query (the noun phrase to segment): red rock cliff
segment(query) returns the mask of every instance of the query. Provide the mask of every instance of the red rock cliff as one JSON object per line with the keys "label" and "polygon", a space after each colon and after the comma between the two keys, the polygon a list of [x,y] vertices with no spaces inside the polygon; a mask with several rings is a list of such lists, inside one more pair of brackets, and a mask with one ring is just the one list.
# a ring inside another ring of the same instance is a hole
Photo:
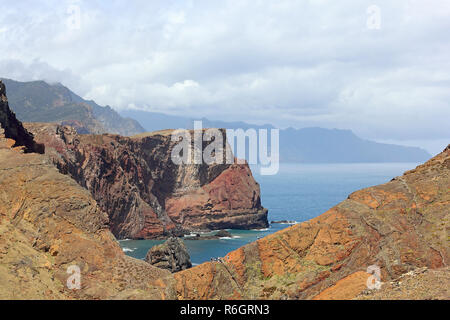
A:
{"label": "red rock cliff", "polygon": [[178,235],[187,232],[211,229],[237,228],[246,229],[268,227],[267,212],[261,205],[259,184],[254,180],[248,165],[227,164],[207,165],[175,165],[170,158],[175,143],[171,141],[170,131],[147,134],[129,138],[116,135],[79,135],[70,127],[51,124],[34,124],[27,124],[27,128],[35,134],[37,141],[44,143],[48,154],[62,173],[70,175],[81,185],[89,190],[104,211],[108,213],[112,232],[119,238],[146,239]]}

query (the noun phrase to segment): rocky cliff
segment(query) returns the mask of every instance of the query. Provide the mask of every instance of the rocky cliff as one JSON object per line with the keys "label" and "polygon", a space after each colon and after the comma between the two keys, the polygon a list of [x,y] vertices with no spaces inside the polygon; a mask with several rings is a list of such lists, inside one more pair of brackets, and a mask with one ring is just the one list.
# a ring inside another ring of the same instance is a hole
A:
{"label": "rocky cliff", "polygon": [[[381,282],[389,283],[407,273],[425,267],[436,271],[426,279],[439,279],[434,283],[440,296],[447,294],[445,298],[449,300],[448,291],[450,280],[448,266],[450,255],[448,232],[450,227],[450,147],[424,164],[385,184],[361,190],[352,194],[344,201],[315,219],[296,225],[252,243],[228,254],[221,262],[206,263],[176,274],[178,297],[182,299],[227,299],[231,298],[272,299],[354,299],[367,289],[368,267],[376,265],[381,269]],[[395,295],[384,292],[375,297],[408,297],[404,294]],[[416,285],[425,289],[424,281]]]}
{"label": "rocky cliff", "polygon": [[[108,227],[108,217],[97,204],[88,191],[80,186],[70,177],[60,174],[48,157],[33,152],[33,139],[12,115],[4,98],[4,87],[0,86],[2,93],[1,113],[8,115],[8,122],[2,122],[4,132],[0,132],[0,299],[171,299],[176,298],[173,279],[170,272],[152,266],[148,263],[125,256]],[[5,136],[5,132],[19,133],[17,142]],[[24,146],[29,153],[22,153]]]}
{"label": "rocky cliff", "polygon": [[229,164],[199,165],[177,165],[172,162],[170,156],[175,143],[171,141],[171,130],[130,137],[106,134],[100,135],[79,135],[71,127],[52,124],[41,124],[31,123],[26,126],[33,133],[38,141],[46,145],[46,151],[61,172],[70,175],[82,186],[88,189],[104,211],[109,214],[111,231],[117,238],[143,239],[167,237],[173,235],[181,235],[186,232],[216,229],[234,228],[247,229],[268,227],[267,212],[261,205],[259,184],[254,180],[248,165]]}
{"label": "rocky cliff", "polygon": [[[142,199],[135,185],[128,184],[130,176],[152,184],[146,184],[154,198],[186,202],[186,195],[210,198],[205,216],[211,221],[215,221],[214,213],[222,219],[223,208],[232,209],[236,190],[246,190],[256,183],[241,174],[249,169],[245,166],[227,165],[223,167],[211,167],[205,171],[195,167],[166,172],[164,166],[158,166],[156,171],[142,171],[137,163],[151,167],[147,161],[166,163],[157,153],[166,154],[167,137],[162,133],[142,137],[126,138],[111,135],[93,136],[79,136],[70,128],[42,124],[36,134],[47,143],[46,156],[34,152],[31,146],[33,138],[18,122],[7,119],[0,136],[0,299],[227,299],[231,298],[322,299],[449,298],[448,241],[450,202],[450,146],[442,153],[424,164],[385,184],[355,192],[346,200],[315,219],[291,227],[238,249],[219,261],[208,263],[174,274],[138,260],[125,256],[110,231],[108,216],[92,197],[93,190],[107,190],[118,186],[112,182],[120,180],[136,204]],[[367,266],[380,266],[383,285],[380,291],[366,293]],[[190,221],[190,210],[197,210],[202,202],[197,199],[187,212],[174,210],[163,213],[175,226],[178,217]],[[129,200],[108,191],[105,196],[120,207]],[[161,181],[169,182],[158,190],[172,190],[166,198],[157,198],[162,192],[152,188]],[[252,196],[238,202],[259,205],[259,193],[255,192]],[[5,136],[5,132],[21,132],[17,142]],[[1,112],[5,115],[12,114],[3,96]],[[213,183],[224,174],[225,190]],[[55,164],[76,178],[79,183],[58,171]],[[147,160],[143,162],[135,148],[147,154]],[[80,271],[80,281],[67,282]],[[190,225],[198,226],[199,220],[193,219]],[[146,222],[149,216],[136,214]],[[91,192],[78,185],[84,183]],[[241,175],[232,175],[236,169]],[[70,284],[80,284],[75,289]],[[152,148],[141,148],[146,144]]]}
{"label": "rocky cliff", "polygon": [[8,138],[12,144],[13,147],[21,147],[26,152],[33,152],[44,153],[44,146],[37,144],[34,140],[32,135],[23,127],[21,122],[17,120],[15,114],[10,110],[8,102],[6,95],[6,89],[4,83],[0,80],[0,130],[1,130],[0,134],[4,135],[4,138]]}

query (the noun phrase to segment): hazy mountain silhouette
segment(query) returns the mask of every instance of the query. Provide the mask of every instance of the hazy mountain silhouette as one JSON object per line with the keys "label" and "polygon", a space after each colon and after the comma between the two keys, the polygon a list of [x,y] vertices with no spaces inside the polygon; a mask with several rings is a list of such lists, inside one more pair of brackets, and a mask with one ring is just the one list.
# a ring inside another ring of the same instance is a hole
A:
{"label": "hazy mountain silhouette", "polygon": [[[368,162],[422,162],[432,157],[429,153],[421,148],[379,143],[359,138],[350,130],[315,128],[305,128],[299,129],[289,128],[280,130],[280,162],[320,163],[345,163]],[[138,119],[146,131],[154,131],[172,128],[184,128],[189,129],[193,128],[193,120],[186,117],[174,116],[158,113],[133,110],[121,111],[122,116]],[[202,122],[204,128],[249,129],[273,129],[273,125],[255,125],[244,122],[229,122],[209,120],[203,117]]]}
{"label": "hazy mountain silhouette", "polygon": [[100,106],[93,101],[84,100],[66,87],[61,84],[49,84],[44,81],[21,82],[8,79],[2,79],[6,86],[10,106],[20,120],[24,122],[65,122],[81,128],[81,133],[104,133],[106,132],[124,135],[132,135],[144,132],[144,130],[137,121],[121,117],[118,113],[108,106],[104,107]]}

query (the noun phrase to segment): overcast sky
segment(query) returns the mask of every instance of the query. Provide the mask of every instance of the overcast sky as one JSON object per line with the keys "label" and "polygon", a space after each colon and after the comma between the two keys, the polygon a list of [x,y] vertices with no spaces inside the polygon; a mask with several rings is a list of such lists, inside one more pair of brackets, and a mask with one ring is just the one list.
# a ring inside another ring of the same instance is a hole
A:
{"label": "overcast sky", "polygon": [[0,76],[20,80],[43,79],[52,82],[60,82],[82,96],[117,109],[136,108],[179,115],[225,120],[236,120],[296,127],[314,126],[351,129],[362,138],[424,146],[434,154],[450,142],[450,0],[387,1],[335,0],[290,1],[286,0],[184,1],[122,1],[0,0]]}

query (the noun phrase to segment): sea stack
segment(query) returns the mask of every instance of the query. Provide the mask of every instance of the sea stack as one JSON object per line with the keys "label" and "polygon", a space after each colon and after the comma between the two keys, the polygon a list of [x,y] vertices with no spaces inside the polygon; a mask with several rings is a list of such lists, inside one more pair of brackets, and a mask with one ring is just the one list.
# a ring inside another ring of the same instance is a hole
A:
{"label": "sea stack", "polygon": [[165,243],[153,247],[149,250],[145,259],[150,264],[159,268],[168,270],[172,272],[172,273],[180,271],[185,270],[192,267],[189,254],[183,241],[179,238],[171,237]]}

